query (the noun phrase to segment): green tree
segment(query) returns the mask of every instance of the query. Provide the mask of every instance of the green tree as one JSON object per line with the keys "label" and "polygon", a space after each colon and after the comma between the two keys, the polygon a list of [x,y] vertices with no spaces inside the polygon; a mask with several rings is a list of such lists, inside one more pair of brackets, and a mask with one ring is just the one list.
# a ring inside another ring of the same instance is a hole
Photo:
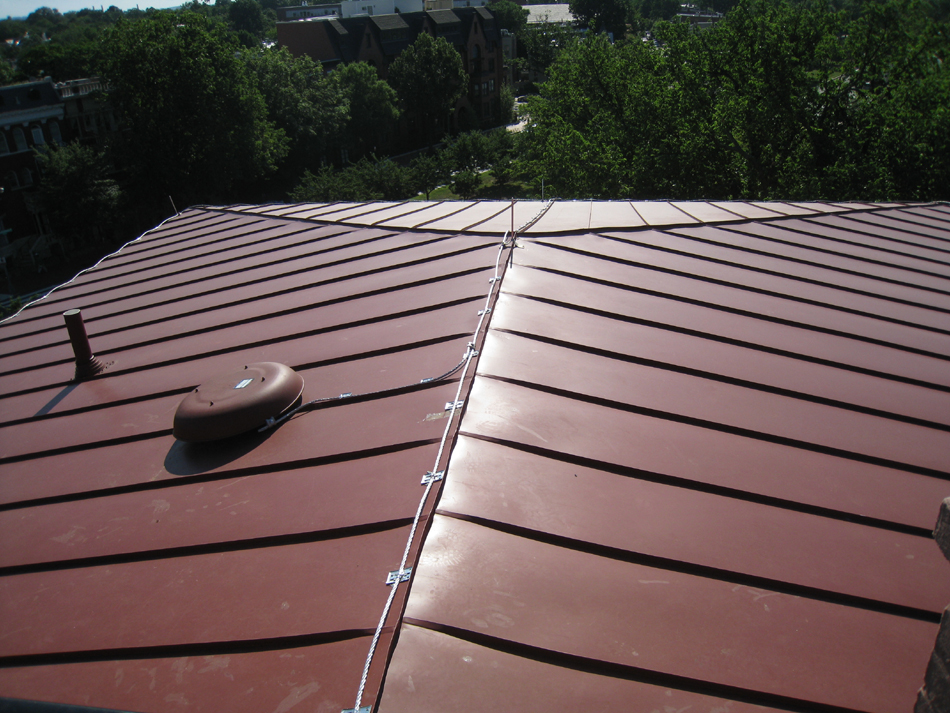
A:
{"label": "green tree", "polygon": [[50,76],[56,81],[63,81],[94,76],[98,66],[98,46],[93,42],[64,43],[52,42],[33,45],[19,55],[16,66],[23,77],[37,77]]}
{"label": "green tree", "polygon": [[263,36],[264,28],[264,18],[261,6],[256,0],[235,0],[228,9],[228,16],[230,25],[234,31],[239,32],[243,31],[248,33],[258,40]]}
{"label": "green tree", "polygon": [[452,167],[456,171],[467,171],[475,173],[486,169],[493,163],[494,155],[492,143],[486,134],[479,131],[471,131],[459,135],[452,139],[447,140],[444,151],[448,158]]}
{"label": "green tree", "polygon": [[181,206],[192,202],[224,200],[237,181],[252,180],[274,170],[287,151],[285,134],[267,120],[265,102],[245,63],[235,56],[236,47],[224,29],[202,16],[188,11],[180,14],[157,12],[137,22],[121,21],[107,33],[104,43],[104,75],[110,87],[109,99],[130,131],[120,150],[142,189],[157,197],[172,194]]}
{"label": "green tree", "polygon": [[545,74],[553,63],[561,51],[574,41],[575,37],[572,30],[553,23],[544,22],[526,28],[525,32],[518,39],[519,56],[525,59],[532,70]]}
{"label": "green tree", "polygon": [[55,232],[61,236],[82,243],[92,240],[101,226],[112,224],[121,194],[117,183],[109,177],[109,164],[104,154],[96,152],[93,148],[74,143],[59,147],[50,145],[37,152],[37,160],[42,168],[42,177],[39,187],[44,209]]}
{"label": "green tree", "polygon": [[641,41],[612,45],[598,37],[565,49],[553,66],[542,96],[530,100],[532,123],[521,137],[520,168],[528,174],[542,177],[563,197],[713,198],[875,200],[944,198],[950,181],[950,82],[947,33],[914,0],[871,0],[855,20],[818,2],[785,3],[762,0],[743,0],[713,30],[697,33],[680,24],[660,23],[654,28],[662,49]]}
{"label": "green tree", "polygon": [[477,190],[481,184],[481,180],[478,174],[468,170],[464,170],[456,173],[453,184],[453,191],[462,198],[468,199],[474,196]]}
{"label": "green tree", "polygon": [[460,53],[443,38],[435,38],[424,32],[391,63],[389,70],[389,82],[395,90],[406,112],[417,117],[425,140],[430,147],[438,126],[444,125],[446,117],[466,90],[468,79]]}
{"label": "green tree", "polygon": [[369,154],[387,154],[399,115],[396,93],[390,85],[379,78],[375,69],[369,63],[358,62],[345,65],[330,74],[330,80],[348,105],[348,115],[344,132],[344,143],[353,159]]}
{"label": "green tree", "polygon": [[569,5],[571,11],[584,26],[595,32],[605,31],[613,33],[615,39],[621,39],[625,36],[627,23],[631,18],[634,10],[632,0],[570,0]]}
{"label": "green tree", "polygon": [[291,200],[301,202],[403,200],[413,195],[412,178],[410,171],[389,160],[374,162],[364,158],[355,164],[338,171],[327,165],[315,174],[307,170],[300,183],[290,194]]}
{"label": "green tree", "polygon": [[495,15],[497,24],[500,29],[508,30],[520,38],[527,25],[528,11],[516,3],[511,0],[495,0],[488,5],[488,9]]}
{"label": "green tree", "polygon": [[451,170],[448,158],[444,152],[431,152],[417,156],[410,162],[411,182],[414,190],[425,195],[425,200],[429,200],[430,193],[438,187],[448,182],[451,177]]}
{"label": "green tree", "polygon": [[268,117],[290,140],[290,151],[282,171],[295,180],[306,167],[317,165],[329,158],[341,141],[349,114],[348,102],[337,81],[327,77],[320,66],[307,56],[293,57],[286,48],[261,48],[244,52],[243,58],[265,102]]}

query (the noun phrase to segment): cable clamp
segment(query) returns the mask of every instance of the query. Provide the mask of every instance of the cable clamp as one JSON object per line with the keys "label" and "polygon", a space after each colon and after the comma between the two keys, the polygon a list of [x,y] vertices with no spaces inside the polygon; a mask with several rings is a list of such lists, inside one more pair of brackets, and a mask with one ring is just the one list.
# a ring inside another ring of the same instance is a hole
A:
{"label": "cable clamp", "polygon": [[490,285],[491,284],[492,284],[501,278],[497,277],[494,277],[489,280]]}
{"label": "cable clamp", "polygon": [[424,378],[419,382],[422,383],[427,383],[433,381],[433,377],[426,377],[428,378]]}
{"label": "cable clamp", "polygon": [[447,411],[454,411],[454,410],[462,407],[465,401],[459,400],[461,401],[450,402],[446,402],[444,410]]}
{"label": "cable clamp", "polygon": [[347,393],[342,393],[338,398],[342,399],[345,398],[351,397],[353,395],[352,392],[345,392]]}
{"label": "cable clamp", "polygon": [[427,485],[431,483],[436,482],[443,480],[444,476],[444,470],[442,471],[433,472],[431,471],[427,472],[423,477],[421,481],[421,485]]}
{"label": "cable clamp", "polygon": [[405,582],[409,580],[411,575],[412,570],[411,566],[404,569],[392,571],[388,574],[386,581],[386,585],[392,585],[401,582]]}
{"label": "cable clamp", "polygon": [[371,706],[363,706],[359,708],[344,709],[341,713],[371,713]]}
{"label": "cable clamp", "polygon": [[478,311],[478,316],[487,315],[485,314],[490,314],[492,310],[489,308],[486,309]]}

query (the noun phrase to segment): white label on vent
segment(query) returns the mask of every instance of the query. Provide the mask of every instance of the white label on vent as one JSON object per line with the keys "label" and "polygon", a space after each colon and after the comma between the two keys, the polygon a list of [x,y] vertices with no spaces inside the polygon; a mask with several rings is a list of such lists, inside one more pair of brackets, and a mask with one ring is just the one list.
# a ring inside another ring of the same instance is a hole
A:
{"label": "white label on vent", "polygon": [[253,383],[254,379],[253,378],[249,378],[243,380],[236,385],[233,389],[242,389],[249,385],[249,384]]}

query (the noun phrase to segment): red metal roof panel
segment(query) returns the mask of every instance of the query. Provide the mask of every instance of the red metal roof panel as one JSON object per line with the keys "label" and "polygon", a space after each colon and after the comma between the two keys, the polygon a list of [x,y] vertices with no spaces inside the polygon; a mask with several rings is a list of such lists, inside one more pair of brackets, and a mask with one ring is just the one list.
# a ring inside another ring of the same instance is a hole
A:
{"label": "red metal roof panel", "polygon": [[519,655],[434,630],[408,625],[401,630],[398,648],[389,667],[379,712],[408,711],[415,713],[443,713],[450,710],[467,710],[476,701],[480,710],[515,710],[525,713],[549,713],[556,710],[610,710],[618,707],[638,711],[719,711],[733,713],[766,713],[773,709],[640,681],[596,673],[584,662],[572,659],[560,665],[526,655]]}
{"label": "red metal roof panel", "polygon": [[[948,211],[936,205],[632,203],[580,202],[515,205],[515,225],[540,217],[499,254],[512,214],[509,203],[342,203],[189,209],[0,328],[0,658],[0,691],[7,695],[165,713],[184,704],[214,710],[337,710],[375,704],[384,684],[381,710],[641,708],[897,711],[910,706],[931,649],[939,612],[950,598],[950,573],[928,533],[950,478]],[[284,361],[305,377],[304,399],[326,399],[270,431],[205,445],[176,442],[170,416],[187,390],[236,363]],[[105,373],[77,385],[59,311],[84,306],[93,350],[110,365]],[[380,638],[361,698],[356,695],[374,629]],[[477,366],[430,383],[477,350]],[[387,586],[405,556],[409,585]],[[353,227],[380,220],[399,229]],[[491,281],[497,256],[505,275]]]}
{"label": "red metal roof panel", "polygon": [[739,584],[617,560],[508,534],[451,517],[435,516],[419,565],[406,613],[408,621],[420,621],[629,668],[687,677],[691,680],[760,691],[771,695],[877,713],[905,711],[914,697],[937,629],[935,624],[774,592]]}

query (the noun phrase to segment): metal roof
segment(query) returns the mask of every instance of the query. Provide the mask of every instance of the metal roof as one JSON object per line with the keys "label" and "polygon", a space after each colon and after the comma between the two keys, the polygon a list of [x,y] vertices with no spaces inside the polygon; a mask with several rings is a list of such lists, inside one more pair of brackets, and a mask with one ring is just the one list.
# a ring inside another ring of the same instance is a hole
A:
{"label": "metal roof", "polygon": [[[352,709],[376,631],[361,704],[382,711],[625,709],[909,711],[933,645],[940,613],[950,601],[950,570],[930,534],[950,476],[950,205],[581,202],[504,202],[315,204],[194,208],[174,217],[0,327],[0,695],[134,711]],[[185,394],[210,377],[257,361],[285,362],[305,378],[304,400],[325,399],[270,430],[213,444],[180,444],[171,435],[172,415]],[[71,382],[74,361],[60,313],[81,306],[94,352],[109,368],[89,381]],[[405,553],[410,582],[386,585]],[[466,357],[471,368],[436,379]],[[519,230],[515,245],[501,241],[513,223]]]}

